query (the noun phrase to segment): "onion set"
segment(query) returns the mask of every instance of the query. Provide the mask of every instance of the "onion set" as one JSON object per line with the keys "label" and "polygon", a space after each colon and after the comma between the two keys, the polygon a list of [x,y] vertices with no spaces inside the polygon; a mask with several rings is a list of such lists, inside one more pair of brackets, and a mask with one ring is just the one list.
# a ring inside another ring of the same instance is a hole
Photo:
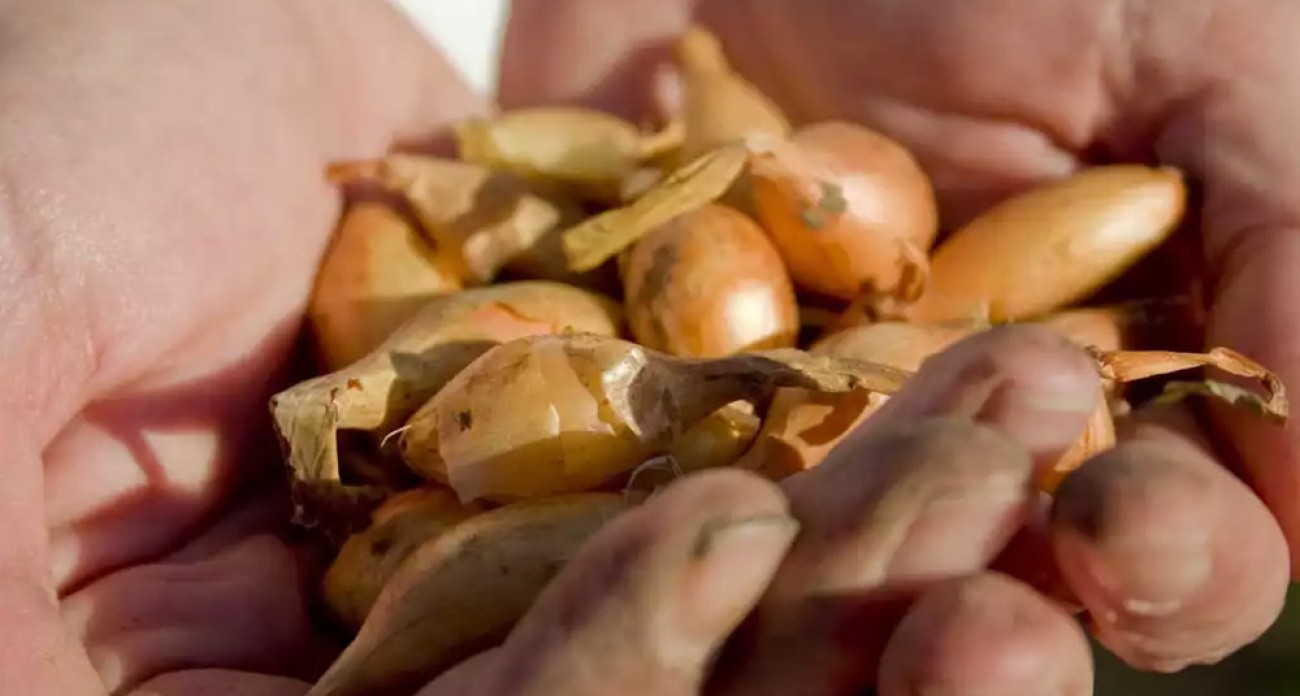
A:
{"label": "onion set", "polygon": [[324,616],[348,643],[308,696],[412,693],[472,655],[497,647],[579,548],[610,521],[683,476],[730,466],[781,482],[820,465],[834,449],[847,446],[932,357],[993,326],[1047,325],[1089,353],[1102,379],[1094,411],[1074,444],[1039,472],[1038,487],[1050,497],[1084,462],[1115,445],[1117,425],[1142,405],[1208,398],[1277,425],[1290,417],[1285,390],[1277,375],[1226,345],[1189,353],[1186,338],[1204,333],[1197,287],[1141,282],[1180,238],[1191,207],[1183,172],[1173,167],[1126,163],[1091,166],[1008,195],[961,224],[946,218],[931,174],[900,134],[875,124],[787,119],[817,110],[765,95],[707,28],[694,25],[677,37],[656,73],[673,75],[679,93],[651,113],[618,115],[571,104],[540,104],[453,123],[454,154],[375,150],[326,165],[321,176],[337,190],[341,212],[305,303],[305,332],[317,355],[269,399],[269,409],[300,530],[330,555],[326,570],[313,580]]}

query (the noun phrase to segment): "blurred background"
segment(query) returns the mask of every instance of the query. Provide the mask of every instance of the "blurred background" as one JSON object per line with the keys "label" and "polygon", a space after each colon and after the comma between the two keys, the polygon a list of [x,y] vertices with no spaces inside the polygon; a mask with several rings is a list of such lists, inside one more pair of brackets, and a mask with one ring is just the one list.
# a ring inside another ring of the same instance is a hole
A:
{"label": "blurred background", "polygon": [[[1216,666],[1191,668],[1174,675],[1158,675],[1139,673],[1129,669],[1100,649],[1095,651],[1098,670],[1096,693],[1102,696],[1208,696],[1229,694],[1243,696],[1300,696],[1300,585],[1292,588],[1286,613],[1263,639]],[[496,52],[510,0],[393,0],[407,11],[430,39],[440,45],[471,86],[485,94],[490,94],[496,81]]]}
{"label": "blurred background", "polygon": [[485,94],[492,93],[496,80],[496,54],[510,4],[509,0],[394,0],[395,4],[406,10],[428,37],[440,45],[471,86]]}

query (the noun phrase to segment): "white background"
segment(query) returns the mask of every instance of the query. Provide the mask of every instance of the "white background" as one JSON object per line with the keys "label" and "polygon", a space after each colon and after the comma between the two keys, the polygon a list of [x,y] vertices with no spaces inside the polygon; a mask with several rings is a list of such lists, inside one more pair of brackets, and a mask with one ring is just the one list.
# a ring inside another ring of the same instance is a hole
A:
{"label": "white background", "polygon": [[471,86],[485,94],[492,94],[495,88],[498,46],[510,0],[392,0],[409,14],[426,34],[441,47],[448,57],[464,75]]}

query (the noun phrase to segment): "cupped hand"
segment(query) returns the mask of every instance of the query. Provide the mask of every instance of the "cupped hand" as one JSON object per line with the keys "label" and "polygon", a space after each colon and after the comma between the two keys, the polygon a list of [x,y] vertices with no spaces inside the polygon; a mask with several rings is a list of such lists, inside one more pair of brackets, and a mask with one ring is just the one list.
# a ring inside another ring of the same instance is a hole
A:
{"label": "cupped hand", "polygon": [[[319,176],[328,160],[372,154],[482,108],[410,28],[379,0],[76,3],[72,0],[0,0],[0,365],[0,525],[7,531],[0,549],[0,693],[301,694],[318,664],[293,551],[269,532],[283,516],[265,454],[265,399],[286,356],[337,209],[336,194]],[[1018,581],[985,570],[1025,513],[1028,468],[1082,422],[1080,398],[1015,401],[1022,385],[1043,382],[1086,397],[1078,356],[1033,336],[994,334],[954,350],[896,405],[895,427],[871,427],[816,473],[791,483],[784,496],[743,475],[691,480],[612,527],[581,555],[507,643],[430,686],[431,693],[573,693],[640,681],[693,694],[729,628],[757,601],[759,609],[725,653],[711,685],[721,691],[809,676],[812,693],[850,693],[878,675],[883,692],[902,694],[942,685],[955,692],[1087,693],[1087,649],[1062,610]],[[1293,376],[1284,266],[1300,216],[1284,192],[1300,181],[1300,158],[1288,155],[1283,127],[1299,108],[1283,64],[1291,9],[1276,3],[1021,3],[988,1],[915,4],[840,0],[807,10],[795,2],[701,4],[742,68],[802,119],[840,116],[880,126],[913,147],[936,178],[947,211],[958,217],[1025,185],[1064,174],[1101,151],[1121,157],[1155,154],[1196,174],[1207,184],[1206,238],[1218,288],[1213,337]],[[1195,441],[1155,422],[1082,470],[1060,494],[1051,535],[1063,572],[1111,647],[1135,664],[1162,668],[1215,657],[1251,639],[1277,614],[1287,559],[1277,522],[1300,538],[1295,436],[1225,419],[1234,453],[1274,516]],[[565,97],[638,110],[624,77],[651,74],[656,44],[688,20],[686,3],[519,0],[507,44],[502,97],[505,106]],[[724,543],[688,564],[673,556],[717,519],[738,521],[735,552]],[[958,396],[967,380],[983,381],[987,403]],[[822,663],[789,659],[820,645],[831,648]],[[677,574],[687,573],[699,593],[670,591]],[[1037,358],[990,366],[990,359],[1027,353]]]}
{"label": "cupped hand", "polygon": [[[1276,370],[1290,387],[1300,384],[1300,312],[1289,300],[1300,290],[1293,270],[1300,262],[1300,154],[1289,131],[1300,116],[1300,65],[1289,47],[1300,37],[1300,5],[1262,0],[1109,0],[1102,2],[987,0],[893,0],[629,2],[519,0],[506,39],[500,100],[505,108],[559,100],[589,103],[635,116],[651,109],[650,88],[677,32],[691,21],[702,21],[719,35],[736,68],[779,102],[797,122],[842,119],[877,127],[910,147],[935,181],[946,222],[958,223],[1010,193],[1069,174],[1091,163],[1113,161],[1157,162],[1182,168],[1197,187],[1201,213],[1192,222],[1204,242],[1204,285],[1209,298],[1208,345],[1229,345]],[[1068,588],[1083,604],[1097,638],[1133,666],[1164,670],[1215,660],[1254,639],[1278,616],[1288,576],[1300,571],[1300,425],[1279,427],[1218,409],[1197,424],[1185,414],[1147,414],[1127,430],[1119,447],[1085,464],[1058,492],[1046,540]],[[1015,646],[1028,659],[1041,652],[1029,643]],[[860,579],[835,585],[840,591],[864,587]]]}
{"label": "cupped hand", "polygon": [[266,400],[291,348],[314,272],[337,215],[337,193],[322,175],[332,159],[375,155],[397,141],[418,140],[481,107],[402,16],[382,0],[127,0],[108,4],[60,0],[4,0],[0,5],[0,351],[0,640],[0,693],[89,695],[132,691],[153,694],[297,694],[303,682],[256,675],[310,673],[315,652],[294,552],[269,532],[283,516]]}

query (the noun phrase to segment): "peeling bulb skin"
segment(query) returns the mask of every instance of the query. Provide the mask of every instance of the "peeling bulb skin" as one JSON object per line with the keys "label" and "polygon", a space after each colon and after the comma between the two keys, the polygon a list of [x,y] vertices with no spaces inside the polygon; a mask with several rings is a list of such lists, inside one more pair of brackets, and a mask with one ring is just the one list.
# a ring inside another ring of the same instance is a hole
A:
{"label": "peeling bulb skin", "polygon": [[741,351],[793,347],[799,327],[795,292],[779,255],[758,225],[741,213],[719,204],[710,204],[679,217],[647,235],[633,247],[623,267],[625,308],[632,333],[638,342],[651,349],[687,357],[721,357]]}
{"label": "peeling bulb skin", "polygon": [[436,298],[367,356],[339,371],[308,380],[274,395],[270,404],[274,426],[283,444],[296,490],[329,489],[340,483],[337,431],[343,427],[382,436],[404,425],[407,419],[456,375],[493,346],[521,337],[570,330],[612,336],[621,332],[622,310],[609,299],[580,289],[559,284],[535,281],[496,285]]}
{"label": "peeling bulb skin", "polygon": [[380,160],[341,163],[334,166],[331,178],[339,182],[372,180],[405,197],[441,259],[450,264],[466,285],[480,285],[490,282],[504,266],[544,245],[548,234],[554,234],[579,214],[574,204],[560,197],[543,195],[535,186],[507,172],[496,171],[480,164],[408,154],[394,154]]}
{"label": "peeling bulb skin", "polygon": [[820,358],[789,349],[714,359],[681,359],[650,350],[633,343],[591,335],[571,334],[525,338],[494,348],[465,369],[412,417],[399,439],[403,459],[420,476],[449,485],[463,501],[525,499],[598,488],[666,450],[683,433],[719,409],[737,400],[764,400],[781,386],[802,386],[815,391],[849,391],[860,387],[893,393],[908,376],[904,372],[865,363]]}
{"label": "peeling bulb skin", "polygon": [[[755,471],[772,480],[778,480],[819,465],[838,444],[885,403],[889,395],[864,391],[820,394],[798,389],[780,389],[773,399],[754,445],[741,460],[741,466]],[[831,335],[814,344],[811,351],[816,354],[858,359],[914,372],[930,356],[971,335],[980,329],[980,325],[957,322],[931,325],[911,324],[898,322],[857,326]]]}
{"label": "peeling bulb skin", "polygon": [[995,323],[1024,320],[1061,309],[1101,289],[1170,237],[1183,217],[1186,195],[1184,180],[1179,170],[1128,165],[1092,167],[1060,182],[1016,195],[989,210],[955,233],[935,250],[924,295],[908,311],[910,320],[934,321],[981,316]]}
{"label": "peeling bulb skin", "polygon": [[1289,418],[1289,401],[1286,388],[1280,376],[1242,354],[1225,347],[1216,347],[1205,353],[1190,353],[1170,351],[1093,351],[1104,379],[1124,383],[1196,369],[1209,368],[1254,382],[1254,389],[1217,379],[1169,382],[1155,402],[1167,405],[1194,397],[1211,398],[1251,412],[1277,425],[1285,424]]}
{"label": "peeling bulb skin", "polygon": [[1211,398],[1254,413],[1277,424],[1285,423],[1289,416],[1289,403],[1284,386],[1278,376],[1245,356],[1220,346],[1206,353],[1184,353],[1168,351],[1109,351],[1091,349],[1103,379],[1096,408],[1079,440],[1043,477],[1041,489],[1052,493],[1068,475],[1088,459],[1116,445],[1116,407],[1126,405],[1125,401],[1112,399],[1107,392],[1128,383],[1204,367],[1212,367],[1236,376],[1258,382],[1255,390],[1212,379],[1208,380],[1168,383],[1164,392],[1154,403],[1168,405],[1193,397]]}
{"label": "peeling bulb skin", "polygon": [[800,128],[788,141],[770,140],[750,141],[756,152],[750,174],[754,204],[760,224],[772,235],[798,287],[849,301],[866,291],[884,296],[909,295],[916,276],[925,276],[925,256],[939,231],[937,202],[932,184],[913,156],[900,144],[863,126],[829,121]]}
{"label": "peeling bulb skin", "polygon": [[[450,485],[464,500],[488,499],[511,500],[594,488],[650,453],[645,439],[660,439],[669,425],[666,413],[653,413],[649,431],[634,430],[637,418],[626,398],[609,398],[606,382],[625,382],[641,375],[646,361],[644,354],[619,343],[587,351],[567,351],[561,342],[512,342],[490,352],[459,375],[438,396],[413,416],[401,438],[402,456],[420,476]],[[665,384],[646,384],[648,390],[663,391]]]}
{"label": "peeling bulb skin", "polygon": [[550,106],[519,109],[488,119],[469,119],[458,124],[454,130],[463,160],[501,169],[533,179],[573,185],[611,200],[622,181],[642,163],[676,147],[681,139],[680,129],[673,124],[657,134],[645,134],[632,124],[610,114],[589,109]]}
{"label": "peeling bulb skin", "polygon": [[664,454],[650,457],[624,476],[614,480],[614,484],[605,490],[616,490],[628,495],[650,494],[689,474],[705,470],[735,465],[752,445],[761,427],[761,420],[750,402],[737,401],[716,411],[687,430],[666,446]]}
{"label": "peeling bulb skin", "polygon": [[648,234],[680,216],[698,209],[721,198],[741,176],[750,155],[744,146],[736,145],[716,149],[683,165],[650,186],[632,201],[589,218],[562,232],[562,245],[572,271],[586,272],[614,258]]}
{"label": "peeling bulb skin", "polygon": [[842,440],[886,402],[882,394],[861,391],[844,394],[811,394],[795,389],[785,389],[776,394],[763,421],[763,427],[753,445],[740,460],[737,466],[751,470],[773,481],[779,481],[789,476],[818,466]]}

